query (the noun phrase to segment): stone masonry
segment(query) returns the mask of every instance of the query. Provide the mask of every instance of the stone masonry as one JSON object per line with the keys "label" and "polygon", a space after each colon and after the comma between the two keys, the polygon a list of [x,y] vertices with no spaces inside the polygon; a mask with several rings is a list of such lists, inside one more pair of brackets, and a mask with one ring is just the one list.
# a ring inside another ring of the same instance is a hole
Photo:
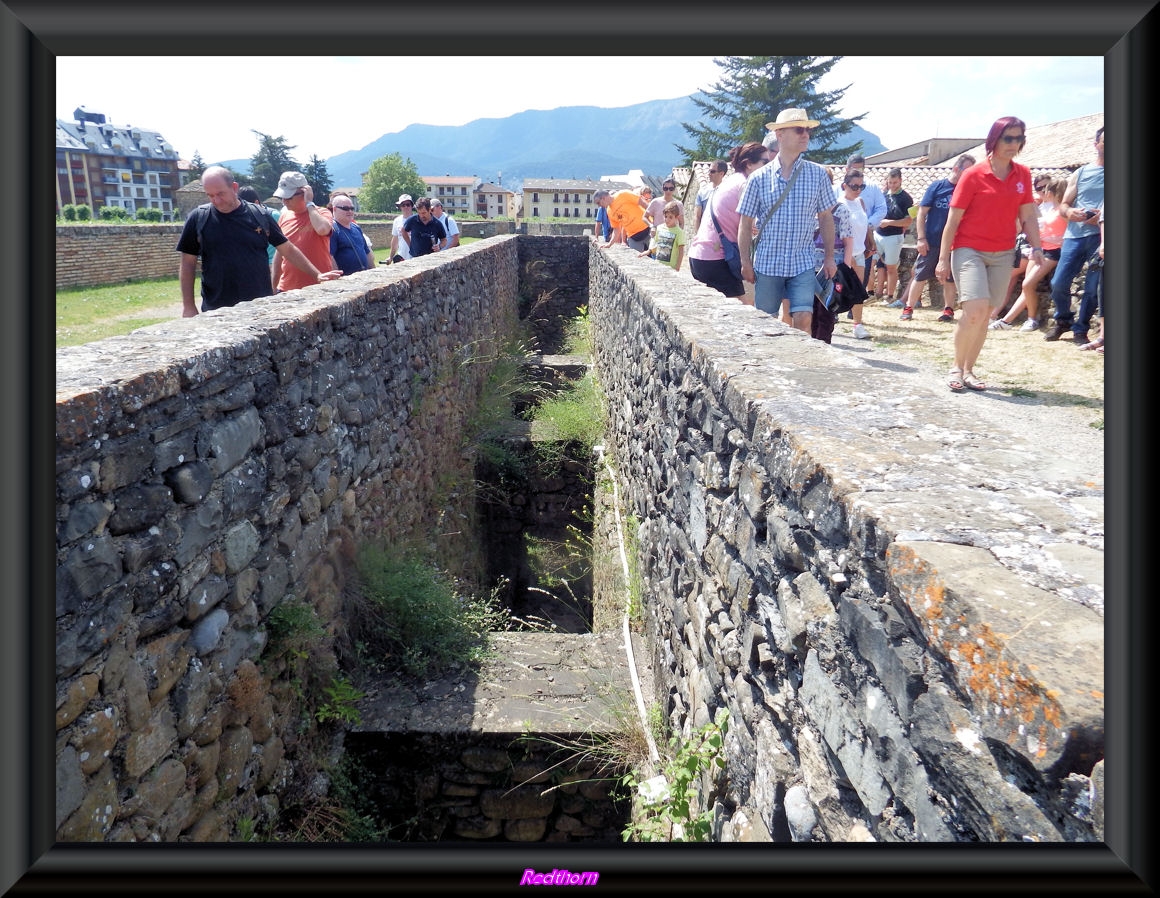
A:
{"label": "stone masonry", "polygon": [[675,730],[689,733],[723,707],[731,712],[726,780],[706,786],[720,840],[879,841],[1100,841],[1103,741],[1103,488],[1088,459],[1060,459],[1047,479],[1024,480],[1022,437],[984,420],[944,389],[909,389],[899,399],[896,373],[878,369],[626,251],[592,248],[589,303],[599,375],[613,416],[608,440],[630,512],[638,520],[645,617],[659,699]]}
{"label": "stone masonry", "polygon": [[267,666],[271,611],[293,600],[309,604],[329,635],[342,631],[342,580],[352,548],[365,540],[425,540],[462,559],[474,550],[443,518],[466,494],[462,434],[488,358],[525,305],[555,279],[563,307],[586,297],[595,333],[596,367],[613,412],[608,448],[638,532],[646,636],[659,701],[676,729],[686,733],[724,706],[731,711],[727,779],[704,784],[720,840],[1100,840],[1102,833],[1102,484],[1064,458],[1047,486],[1014,477],[1021,439],[922,389],[895,403],[892,377],[621,249],[598,251],[587,237],[509,236],[191,319],[180,319],[57,353],[57,840],[220,841],[234,837],[241,818],[276,814],[281,790],[310,763],[301,733],[311,725],[281,668]]}

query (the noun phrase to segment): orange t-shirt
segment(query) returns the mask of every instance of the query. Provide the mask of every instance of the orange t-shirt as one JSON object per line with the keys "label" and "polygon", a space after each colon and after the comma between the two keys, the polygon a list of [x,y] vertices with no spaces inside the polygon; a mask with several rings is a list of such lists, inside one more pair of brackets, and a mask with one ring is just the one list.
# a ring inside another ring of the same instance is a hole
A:
{"label": "orange t-shirt", "polygon": [[[321,273],[337,268],[329,252],[330,240],[329,235],[318,235],[311,224],[308,210],[299,214],[294,214],[284,209],[278,220],[278,225],[288,240],[294,244]],[[316,280],[287,261],[283,258],[278,285],[278,291],[286,291],[316,284]],[[333,225],[333,217],[331,211],[319,208],[317,211]]]}
{"label": "orange t-shirt", "polygon": [[622,190],[615,194],[608,208],[609,221],[614,228],[622,228],[626,239],[649,229],[644,217],[644,210],[640,205],[640,196],[631,190]]}

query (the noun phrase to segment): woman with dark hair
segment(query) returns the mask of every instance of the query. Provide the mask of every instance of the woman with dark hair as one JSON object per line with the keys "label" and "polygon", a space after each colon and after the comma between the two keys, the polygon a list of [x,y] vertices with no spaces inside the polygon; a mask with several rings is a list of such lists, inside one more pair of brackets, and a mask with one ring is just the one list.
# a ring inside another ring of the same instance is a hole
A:
{"label": "woman with dark hair", "polygon": [[722,235],[734,244],[740,218],[737,207],[741,192],[749,175],[767,162],[772,154],[762,143],[749,142],[732,149],[729,160],[734,171],[723,179],[711,196],[689,249],[690,270],[694,279],[717,290],[727,296],[747,303],[744,283],[739,274],[732,271],[726,256]]}
{"label": "woman with dark hair", "polygon": [[974,374],[974,367],[986,338],[991,310],[1005,303],[1011,275],[1017,234],[1021,228],[1032,250],[1032,260],[1041,265],[1045,261],[1040,241],[1038,215],[1029,168],[1013,161],[1025,144],[1026,123],[1013,116],[999,118],[991,127],[985,145],[987,159],[965,170],[954,190],[935,274],[943,284],[953,269],[961,311],[954,333],[954,363],[947,384],[954,393],[964,389],[985,390],[987,385]]}

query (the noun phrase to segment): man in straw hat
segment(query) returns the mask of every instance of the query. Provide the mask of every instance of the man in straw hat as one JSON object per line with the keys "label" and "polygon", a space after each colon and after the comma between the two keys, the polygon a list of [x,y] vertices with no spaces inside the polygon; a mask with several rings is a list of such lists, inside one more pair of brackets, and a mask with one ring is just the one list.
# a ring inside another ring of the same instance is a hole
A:
{"label": "man in straw hat", "polygon": [[[766,128],[776,133],[778,152],[774,159],[751,175],[745,185],[737,209],[740,214],[738,241],[742,262],[742,278],[755,285],[755,307],[769,314],[778,315],[783,301],[788,300],[792,326],[810,334],[815,286],[815,227],[820,228],[825,254],[821,273],[832,279],[837,269],[834,254],[835,223],[830,210],[835,204],[832,182],[825,167],[802,158],[809,143],[811,129],[819,125],[801,109],[792,108],[781,111],[774,122],[766,123]],[[754,226],[760,230],[754,239]]]}

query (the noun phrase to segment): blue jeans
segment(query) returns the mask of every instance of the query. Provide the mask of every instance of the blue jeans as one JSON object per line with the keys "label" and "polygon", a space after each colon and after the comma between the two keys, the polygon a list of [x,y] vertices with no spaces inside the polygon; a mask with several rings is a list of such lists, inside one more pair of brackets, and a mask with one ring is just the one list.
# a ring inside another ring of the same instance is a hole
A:
{"label": "blue jeans", "polygon": [[1067,237],[1062,241],[1060,258],[1051,278],[1051,297],[1054,307],[1054,321],[1077,334],[1088,332],[1091,318],[1097,306],[1096,290],[1099,282],[1098,277],[1086,277],[1085,284],[1077,317],[1072,310],[1071,296],[1072,282],[1099,245],[1100,238],[1098,233],[1082,237]]}
{"label": "blue jeans", "polygon": [[771,315],[780,315],[782,299],[790,299],[790,312],[812,312],[816,281],[814,269],[810,267],[796,276],[773,276],[755,272],[755,304],[756,308]]}

